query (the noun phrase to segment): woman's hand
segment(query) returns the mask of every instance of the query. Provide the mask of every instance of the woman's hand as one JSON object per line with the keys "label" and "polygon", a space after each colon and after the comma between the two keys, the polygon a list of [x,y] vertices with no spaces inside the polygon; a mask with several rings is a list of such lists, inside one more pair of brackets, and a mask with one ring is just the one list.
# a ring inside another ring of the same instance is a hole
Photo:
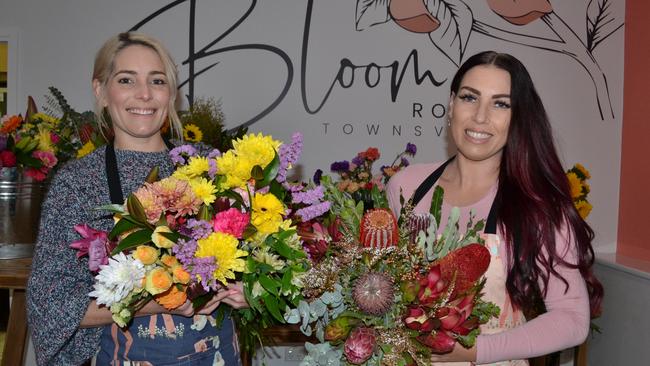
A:
{"label": "woman's hand", "polygon": [[476,346],[471,348],[467,349],[458,343],[456,343],[453,350],[451,352],[443,354],[433,354],[431,358],[432,362],[456,362],[465,361],[476,362]]}
{"label": "woman's hand", "polygon": [[250,306],[247,302],[243,293],[243,286],[242,282],[236,282],[235,284],[228,286],[227,292],[228,296],[223,299],[223,302],[229,305],[235,309],[247,308]]}
{"label": "woman's hand", "polygon": [[210,315],[219,306],[222,301],[225,302],[225,298],[230,295],[228,290],[224,289],[220,289],[209,301],[200,308],[196,310],[196,314],[206,315]]}

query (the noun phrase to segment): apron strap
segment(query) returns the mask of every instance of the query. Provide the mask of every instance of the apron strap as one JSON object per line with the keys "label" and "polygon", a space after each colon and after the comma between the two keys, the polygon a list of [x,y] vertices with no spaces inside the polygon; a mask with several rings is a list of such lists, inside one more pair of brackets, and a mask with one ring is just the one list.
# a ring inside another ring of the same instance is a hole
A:
{"label": "apron strap", "polygon": [[[445,167],[456,157],[454,156],[449,159],[435,170],[418,186],[413,195],[413,206],[417,205],[431,188],[433,187],[444,171]],[[498,202],[500,201],[498,193],[494,200],[490,209],[485,228],[484,233],[489,234],[497,234],[497,214],[499,206]]]}
{"label": "apron strap", "polygon": [[124,198],[121,186],[118,167],[117,166],[116,157],[114,147],[112,143],[106,145],[105,160],[106,173],[109,189],[111,203],[116,204],[124,204]]}
{"label": "apron strap", "polygon": [[[111,203],[116,204],[124,204],[124,195],[122,190],[116,158],[114,146],[111,142],[106,146],[105,157],[105,161],[106,175],[109,188],[109,192]],[[175,147],[167,138],[162,138],[168,150],[172,150]]]}

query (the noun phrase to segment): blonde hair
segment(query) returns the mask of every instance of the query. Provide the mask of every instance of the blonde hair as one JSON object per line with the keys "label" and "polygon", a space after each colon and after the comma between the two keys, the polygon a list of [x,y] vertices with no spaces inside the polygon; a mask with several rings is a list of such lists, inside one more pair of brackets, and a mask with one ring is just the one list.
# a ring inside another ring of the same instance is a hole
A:
{"label": "blonde hair", "polygon": [[[139,45],[147,47],[156,52],[162,61],[170,93],[170,97],[167,116],[170,123],[170,128],[173,136],[182,140],[182,125],[176,109],[177,95],[177,70],[176,65],[167,50],[160,41],[146,34],[135,32],[124,32],[116,35],[107,40],[102,46],[96,54],[92,78],[98,81],[102,86],[106,86],[110,76],[114,71],[115,58],[119,52],[128,47],[134,45]],[[105,108],[97,97],[95,103],[95,112],[102,132],[112,129],[105,117]]]}

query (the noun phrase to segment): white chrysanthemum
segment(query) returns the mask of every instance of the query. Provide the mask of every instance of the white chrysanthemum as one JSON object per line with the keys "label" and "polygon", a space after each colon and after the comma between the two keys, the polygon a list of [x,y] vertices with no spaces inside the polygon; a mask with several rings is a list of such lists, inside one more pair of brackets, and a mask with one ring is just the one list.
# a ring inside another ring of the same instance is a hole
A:
{"label": "white chrysanthemum", "polygon": [[94,291],[90,292],[89,296],[96,298],[96,303],[105,305],[109,307],[113,304],[127,297],[134,288],[141,288],[142,280],[145,276],[145,267],[140,261],[124,254],[120,253],[108,259],[109,264],[100,266],[100,272],[95,278]]}

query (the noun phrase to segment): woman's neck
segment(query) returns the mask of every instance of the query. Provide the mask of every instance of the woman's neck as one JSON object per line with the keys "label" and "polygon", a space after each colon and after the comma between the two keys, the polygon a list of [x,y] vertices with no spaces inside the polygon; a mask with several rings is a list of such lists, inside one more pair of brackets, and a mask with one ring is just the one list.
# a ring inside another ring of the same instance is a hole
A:
{"label": "woman's neck", "polygon": [[115,148],[121,150],[125,150],[145,152],[158,152],[166,150],[166,145],[160,134],[158,134],[147,138],[122,138],[118,136],[114,139],[113,144]]}
{"label": "woman's neck", "polygon": [[439,184],[445,189],[445,201],[450,204],[456,206],[467,206],[477,202],[488,194],[498,181],[500,165],[500,157],[493,157],[489,159],[481,161],[473,161],[458,155],[446,168],[441,177]]}

